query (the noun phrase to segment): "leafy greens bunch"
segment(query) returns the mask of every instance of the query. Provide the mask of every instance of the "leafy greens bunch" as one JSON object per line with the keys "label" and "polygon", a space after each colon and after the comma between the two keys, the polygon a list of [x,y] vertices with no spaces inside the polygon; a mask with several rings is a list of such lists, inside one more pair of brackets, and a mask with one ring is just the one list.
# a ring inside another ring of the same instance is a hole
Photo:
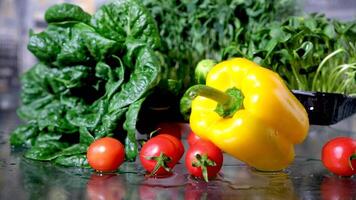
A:
{"label": "leafy greens bunch", "polygon": [[356,93],[355,72],[356,43],[355,22],[343,22],[327,19],[324,15],[314,14],[300,16],[298,1],[292,0],[185,0],[180,1],[168,0],[143,0],[144,4],[148,7],[157,22],[162,40],[161,52],[165,52],[161,59],[168,66],[173,66],[165,74],[167,80],[179,80],[169,82],[174,86],[170,88],[184,88],[177,91],[183,91],[190,85],[194,84],[194,69],[199,61],[203,59],[211,59],[219,61],[235,56],[241,56],[251,59],[265,67],[273,69],[283,77],[290,89],[330,92],[337,92],[351,94]]}
{"label": "leafy greens bunch", "polygon": [[110,2],[104,5],[92,16],[84,11],[78,6],[66,3],[55,5],[46,11],[45,19],[49,26],[42,32],[38,33],[31,32],[28,48],[38,59],[39,63],[34,66],[22,76],[22,91],[21,96],[22,104],[18,111],[18,115],[28,123],[19,127],[11,135],[10,141],[13,146],[22,146],[29,147],[24,157],[36,160],[51,161],[57,164],[68,166],[87,166],[85,154],[88,146],[94,139],[110,135],[117,135],[125,141],[126,159],[133,160],[137,154],[137,143],[135,138],[137,117],[141,107],[147,96],[159,82],[161,69],[159,58],[154,51],[160,46],[160,38],[158,30],[153,18],[139,0],[122,0]]}
{"label": "leafy greens bunch", "polygon": [[162,58],[166,66],[171,66],[164,74],[167,78],[164,79],[170,81],[167,88],[176,88],[176,93],[183,92],[190,85],[194,84],[194,69],[199,61],[206,58],[220,60],[222,50],[233,42],[248,41],[244,35],[258,27],[263,27],[270,22],[295,14],[297,6],[294,0],[183,0],[179,1],[173,0],[142,0],[154,17],[157,22],[162,40],[161,52],[165,53]]}
{"label": "leafy greens bunch", "polygon": [[291,17],[284,20],[271,22],[267,25],[254,28],[244,34],[244,39],[238,39],[233,41],[223,52],[225,59],[234,56],[240,56],[248,58],[279,73],[285,80],[290,88],[294,89],[324,92],[334,92],[350,94],[356,94],[356,21],[344,22],[327,19],[324,15],[316,14],[309,14],[311,15]]}

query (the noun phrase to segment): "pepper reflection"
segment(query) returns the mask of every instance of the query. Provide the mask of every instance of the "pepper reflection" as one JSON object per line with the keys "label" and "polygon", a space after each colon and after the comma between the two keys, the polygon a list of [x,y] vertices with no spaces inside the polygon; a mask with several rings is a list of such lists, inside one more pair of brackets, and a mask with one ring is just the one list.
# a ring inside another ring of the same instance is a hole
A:
{"label": "pepper reflection", "polygon": [[231,190],[225,188],[223,195],[224,195],[223,199],[240,199],[238,198],[247,199],[257,199],[261,197],[265,199],[283,200],[288,199],[299,199],[295,191],[294,186],[292,181],[287,173],[283,171],[275,172],[262,172],[242,165],[240,166],[223,166],[224,175],[221,179],[221,181],[228,185]]}

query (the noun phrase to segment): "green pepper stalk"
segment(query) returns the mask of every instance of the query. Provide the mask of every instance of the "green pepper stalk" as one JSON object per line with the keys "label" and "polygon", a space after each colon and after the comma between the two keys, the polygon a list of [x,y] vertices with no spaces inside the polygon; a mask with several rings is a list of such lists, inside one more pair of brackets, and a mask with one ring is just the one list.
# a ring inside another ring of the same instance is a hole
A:
{"label": "green pepper stalk", "polygon": [[183,96],[180,102],[180,109],[183,116],[187,121],[190,115],[192,100],[198,96],[202,96],[213,100],[219,103],[218,104],[215,111],[222,117],[226,118],[232,116],[235,112],[243,107],[243,101],[244,97],[242,93],[239,89],[235,88],[231,88],[223,92],[214,88],[204,85],[194,85],[187,90]]}

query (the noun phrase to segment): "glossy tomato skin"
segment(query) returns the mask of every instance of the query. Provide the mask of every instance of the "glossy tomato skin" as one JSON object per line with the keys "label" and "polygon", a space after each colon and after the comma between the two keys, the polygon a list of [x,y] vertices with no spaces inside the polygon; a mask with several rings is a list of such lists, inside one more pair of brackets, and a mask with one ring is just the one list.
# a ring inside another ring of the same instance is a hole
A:
{"label": "glossy tomato skin", "polygon": [[337,175],[342,176],[351,176],[356,173],[356,160],[352,160],[351,162],[353,169],[351,168],[350,163],[350,158],[356,151],[356,141],[351,138],[347,137],[338,137],[331,140],[324,145],[322,149],[322,161],[324,165],[328,170]]}
{"label": "glossy tomato skin", "polygon": [[190,147],[191,146],[195,144],[195,143],[201,140],[203,140],[192,131],[190,131],[187,137],[187,141]]}
{"label": "glossy tomato skin", "polygon": [[94,169],[98,171],[107,172],[114,171],[124,162],[125,154],[124,146],[121,143],[121,142],[113,138],[107,137],[96,140],[89,147],[87,151],[87,157],[89,165]]}
{"label": "glossy tomato skin", "polygon": [[[167,166],[171,169],[174,167],[181,157],[176,146],[176,144],[169,139],[165,137],[157,137],[157,136],[148,140],[143,146],[140,152],[140,160],[143,167],[146,170],[150,173],[153,171],[158,161],[154,160],[148,158],[153,157],[159,157],[162,152],[163,154],[171,159],[171,161],[167,162]],[[161,166],[155,174],[156,175],[166,175],[171,173],[167,171],[163,168]]]}
{"label": "glossy tomato skin", "polygon": [[208,177],[209,179],[215,177],[220,170],[222,166],[223,160],[223,155],[221,150],[211,142],[206,140],[201,140],[197,142],[187,150],[185,160],[185,164],[188,171],[191,175],[195,177],[202,178],[203,176],[201,167],[195,167],[194,168],[193,163],[197,161],[196,159],[196,155],[198,154],[202,155],[206,154],[210,160],[214,161],[217,164],[214,166],[208,166],[207,169],[208,173]]}
{"label": "glossy tomato skin", "polygon": [[155,137],[162,137],[167,139],[174,143],[177,150],[177,157],[179,157],[178,161],[180,160],[183,155],[185,150],[184,151],[184,146],[181,140],[179,139],[174,136],[167,134],[160,134]]}
{"label": "glossy tomato skin", "polygon": [[156,128],[158,129],[158,134],[166,134],[171,135],[177,138],[177,139],[181,139],[182,133],[182,128],[180,124],[179,123],[169,122],[162,122],[158,124]]}

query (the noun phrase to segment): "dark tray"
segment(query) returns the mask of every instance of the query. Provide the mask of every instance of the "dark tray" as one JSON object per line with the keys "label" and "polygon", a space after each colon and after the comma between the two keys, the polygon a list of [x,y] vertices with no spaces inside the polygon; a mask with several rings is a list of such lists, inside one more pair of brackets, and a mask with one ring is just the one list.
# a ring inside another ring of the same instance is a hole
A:
{"label": "dark tray", "polygon": [[334,124],[356,113],[356,97],[353,97],[341,94],[335,93],[313,92],[302,91],[296,90],[292,90],[293,93],[304,106],[308,114],[310,124],[315,125],[329,125]]}

